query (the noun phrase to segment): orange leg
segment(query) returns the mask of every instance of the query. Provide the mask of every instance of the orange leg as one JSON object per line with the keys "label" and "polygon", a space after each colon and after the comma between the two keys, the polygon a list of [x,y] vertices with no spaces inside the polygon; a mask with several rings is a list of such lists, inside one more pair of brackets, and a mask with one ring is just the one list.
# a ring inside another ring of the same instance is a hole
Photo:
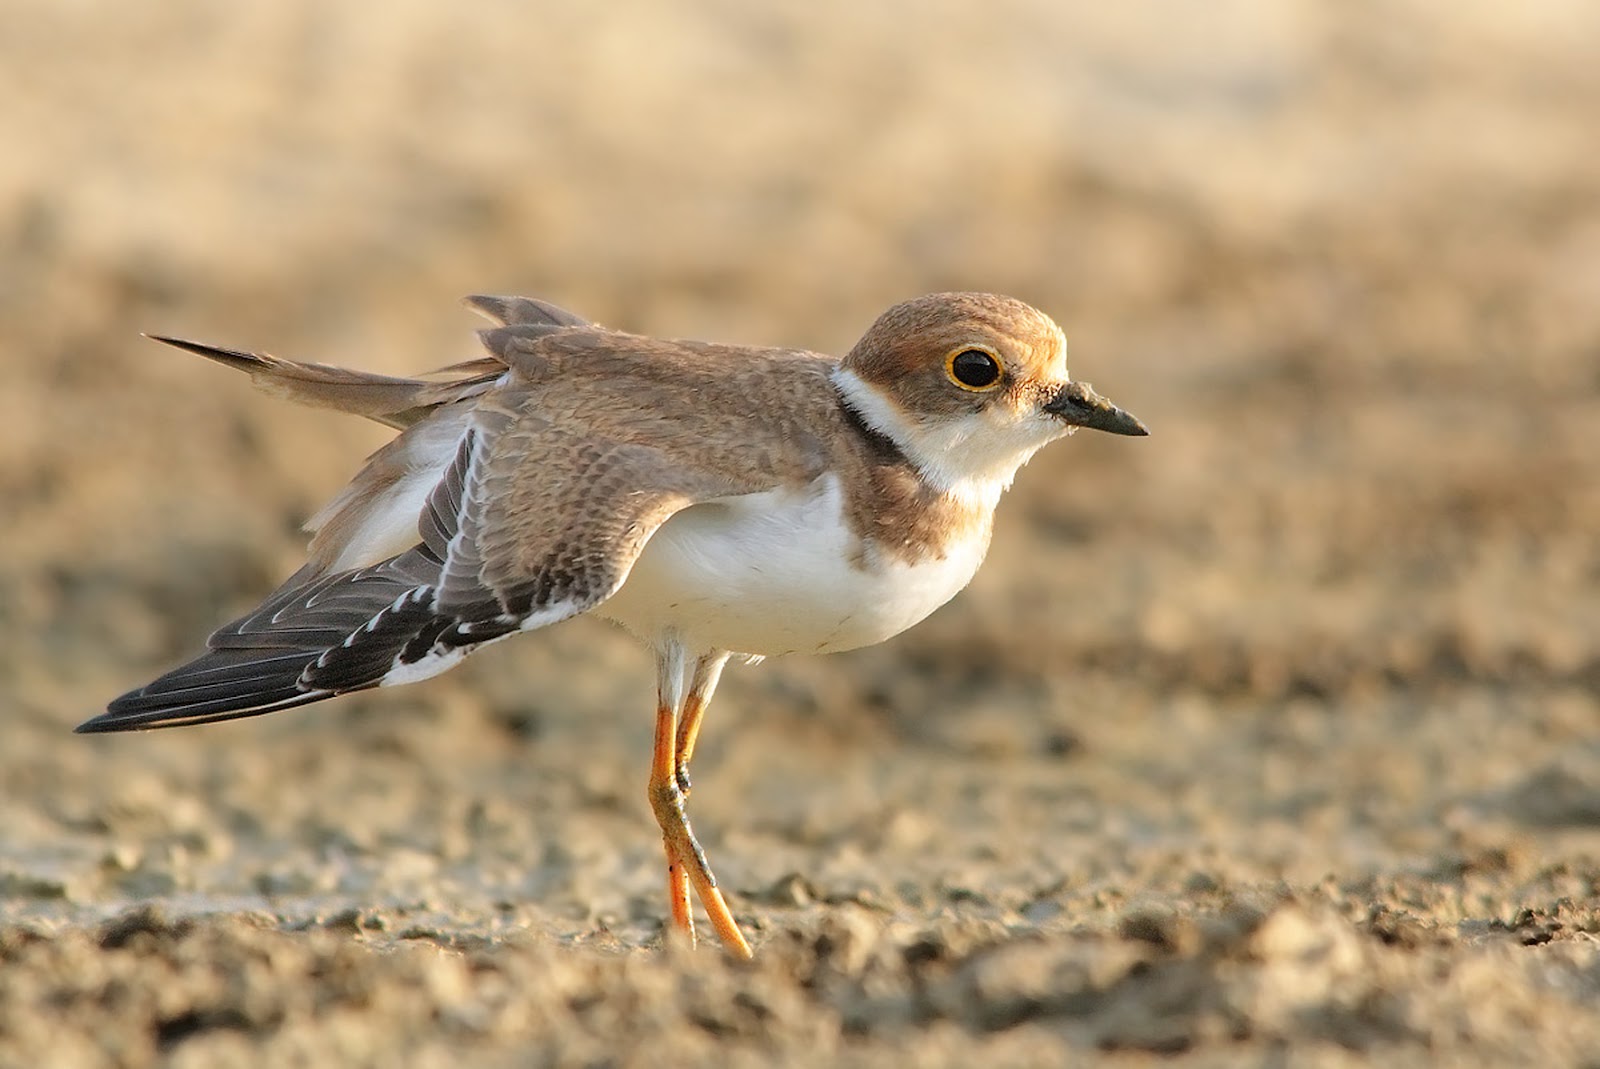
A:
{"label": "orange leg", "polygon": [[686,798],[691,788],[688,767],[694,751],[702,720],[728,658],[727,653],[701,656],[696,662],[693,677],[678,726],[676,740],[676,775],[680,787]]}
{"label": "orange leg", "polygon": [[[672,927],[686,937],[690,947],[695,944],[694,921],[689,897],[690,887],[688,871],[678,859],[672,838],[667,835],[667,825],[662,823],[667,864],[667,887]],[[675,718],[671,708],[664,704],[658,705],[655,742],[650,783],[650,796],[660,824],[660,812],[655,803],[662,783],[676,783],[675,763],[667,763],[663,768],[663,755],[670,762],[673,754],[674,737],[673,730]]]}
{"label": "orange leg", "polygon": [[694,837],[684,809],[685,793],[679,777],[687,778],[678,757],[685,740],[691,753],[700,717],[726,655],[717,655],[715,669],[702,669],[710,658],[703,658],[696,668],[693,688],[681,703],[697,710],[684,722],[687,732],[680,730],[674,699],[681,686],[681,660],[674,666],[664,654],[661,666],[663,683],[657,714],[648,798],[661,830],[668,864],[668,891],[674,928],[687,935],[693,944],[694,932],[687,889],[692,886],[719,937],[730,952],[746,959],[753,956],[717,885],[702,848]]}

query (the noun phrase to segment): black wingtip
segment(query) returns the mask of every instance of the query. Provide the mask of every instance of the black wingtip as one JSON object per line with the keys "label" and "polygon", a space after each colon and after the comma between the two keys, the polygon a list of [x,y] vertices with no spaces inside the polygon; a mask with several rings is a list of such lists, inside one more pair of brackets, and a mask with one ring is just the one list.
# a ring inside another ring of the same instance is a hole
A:
{"label": "black wingtip", "polygon": [[73,728],[73,733],[81,735],[104,734],[126,732],[164,726],[161,722],[151,723],[152,717],[148,715],[130,715],[109,710],[82,722]]}
{"label": "black wingtip", "polygon": [[211,724],[249,718],[314,703],[338,696],[336,692],[325,690],[305,690],[290,694],[281,694],[255,704],[244,704],[223,699],[181,706],[177,705],[125,712],[111,709],[76,726],[73,730],[75,734],[96,734],[154,730]]}

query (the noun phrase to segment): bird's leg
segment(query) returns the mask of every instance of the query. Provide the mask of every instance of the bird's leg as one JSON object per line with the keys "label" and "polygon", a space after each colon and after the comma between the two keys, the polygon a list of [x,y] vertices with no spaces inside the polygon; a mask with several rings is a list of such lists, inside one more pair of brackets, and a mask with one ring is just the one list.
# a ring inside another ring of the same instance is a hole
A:
{"label": "bird's leg", "polygon": [[664,809],[676,808],[679,820],[683,820],[682,791],[678,790],[674,756],[676,715],[664,695],[658,703],[655,738],[649,790],[651,804],[663,832],[667,867],[667,887],[673,928],[686,936],[691,947],[695,943],[694,924],[689,895],[689,879],[687,870],[679,860],[668,822],[663,816]]}
{"label": "bird's leg", "polygon": [[[674,928],[688,936],[692,945],[694,937],[688,890],[692,885],[719,937],[730,951],[745,959],[753,956],[722,896],[703,851],[692,832],[684,809],[685,793],[678,780],[679,710],[689,703],[684,686],[685,655],[677,645],[658,653],[659,695],[649,793],[651,805],[661,830],[668,864],[668,891]],[[717,671],[704,673],[714,688]],[[697,664],[696,682],[703,676]]]}
{"label": "bird's leg", "polygon": [[710,701],[729,656],[725,651],[701,656],[695,663],[693,676],[678,725],[676,739],[676,779],[686,799],[692,787],[688,769],[695,747],[704,712]]}

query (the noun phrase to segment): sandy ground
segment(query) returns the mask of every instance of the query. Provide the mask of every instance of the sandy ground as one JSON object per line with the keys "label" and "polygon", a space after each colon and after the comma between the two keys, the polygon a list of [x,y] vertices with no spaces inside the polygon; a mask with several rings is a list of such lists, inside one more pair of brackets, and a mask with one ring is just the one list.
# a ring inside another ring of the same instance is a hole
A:
{"label": "sandy ground", "polygon": [[[1074,1058],[1123,1065],[1600,1065],[1600,65],[1600,9],[1582,2],[1345,5],[1259,0],[1210,5],[864,4],[822,14],[803,4],[458,9],[427,4],[123,5],[86,1],[13,10],[0,37],[0,492],[5,520],[0,569],[0,1065],[1051,1064]],[[534,292],[627,330],[842,350],[893,300],[946,287],[1003,290],[1041,305],[1069,327],[1076,371],[1148,422],[1149,440],[1079,436],[1036,459],[1002,507],[992,560],[970,590],[916,631],[869,651],[732,672],[703,735],[691,812],[758,955],[752,965],[661,944],[662,859],[645,798],[651,664],[624,636],[585,620],[500,647],[430,684],[208,729],[86,739],[67,732],[111,696],[177,661],[296,565],[300,524],[383,438],[381,429],[277,404],[228,372],[139,340],[142,329],[403,373],[471,355],[464,292]]]}

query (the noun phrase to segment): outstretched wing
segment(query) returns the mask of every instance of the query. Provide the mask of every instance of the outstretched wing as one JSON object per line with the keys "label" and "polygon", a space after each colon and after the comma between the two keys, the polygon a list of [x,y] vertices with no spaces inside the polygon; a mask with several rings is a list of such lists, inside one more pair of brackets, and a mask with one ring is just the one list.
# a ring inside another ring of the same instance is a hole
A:
{"label": "outstretched wing", "polygon": [[411,682],[437,675],[488,642],[570,618],[601,603],[620,587],[647,540],[666,519],[685,506],[743,490],[728,478],[684,468],[648,446],[588,438],[578,443],[561,426],[490,407],[477,412],[448,470],[429,496],[418,525],[420,540],[413,548],[368,567],[320,573],[309,564],[251,613],[212,634],[206,654],[111,702],[105,712],[79,726],[79,732],[103,732],[212,722],[262,714],[376,686]]}
{"label": "outstretched wing", "polygon": [[[811,481],[829,462],[822,440],[837,411],[824,362],[809,354],[728,350],[630,337],[596,329],[551,329],[548,309],[515,300],[484,301],[482,309],[506,324],[482,334],[503,375],[481,393],[445,406],[401,435],[393,457],[381,452],[372,461],[415,471],[405,457],[450,456],[424,465],[434,482],[421,502],[411,547],[380,559],[341,559],[338,545],[314,546],[311,561],[255,610],[211,635],[206,654],[125,695],[77,730],[95,732],[201,723],[257,715],[379,685],[413,682],[440,673],[488,642],[570,618],[600,604],[620,588],[649,538],[672,514],[697,503]],[[707,433],[706,405],[721,415],[720,433]]]}

